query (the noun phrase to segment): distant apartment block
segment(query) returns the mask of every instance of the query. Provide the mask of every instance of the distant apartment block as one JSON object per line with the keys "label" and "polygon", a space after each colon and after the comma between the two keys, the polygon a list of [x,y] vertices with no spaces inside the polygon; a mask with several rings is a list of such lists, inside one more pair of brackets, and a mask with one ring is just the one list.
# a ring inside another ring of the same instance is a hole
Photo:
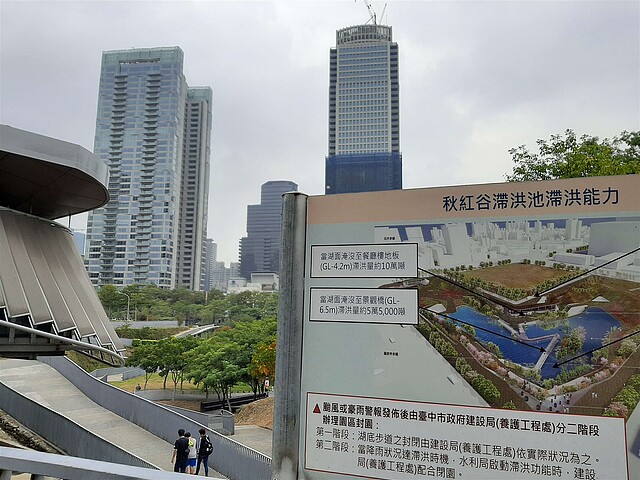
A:
{"label": "distant apartment block", "polygon": [[344,28],[336,32],[336,46],[330,49],[329,128],[329,146],[325,169],[325,194],[402,189],[402,156],[400,150],[398,45],[392,39],[392,27],[374,24],[367,24]]}
{"label": "distant apartment block", "polygon": [[109,166],[109,204],[89,214],[87,229],[87,255],[85,263],[94,286],[151,283],[166,288],[184,287],[199,291],[204,285],[204,241],[206,237],[211,125],[212,121],[212,90],[208,87],[188,88],[183,72],[183,52],[178,46],[110,51],[103,53],[99,91],[94,152]]}
{"label": "distant apartment block", "polygon": [[217,245],[212,239],[208,238],[205,241],[204,255],[205,255],[204,271],[203,288],[204,291],[210,291],[213,287],[212,288],[213,280],[212,281],[214,266],[217,260]]}
{"label": "distant apartment block", "polygon": [[79,254],[84,258],[85,257],[86,243],[86,234],[78,230],[72,230],[74,241],[78,250]]}

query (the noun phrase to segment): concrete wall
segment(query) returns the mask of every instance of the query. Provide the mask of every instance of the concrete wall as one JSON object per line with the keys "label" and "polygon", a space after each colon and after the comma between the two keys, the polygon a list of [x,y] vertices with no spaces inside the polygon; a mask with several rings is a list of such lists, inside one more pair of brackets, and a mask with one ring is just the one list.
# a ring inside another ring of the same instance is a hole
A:
{"label": "concrete wall", "polygon": [[27,427],[35,431],[70,455],[90,459],[156,469],[157,467],[134,455],[116,446],[99,436],[91,432],[64,416],[20,394],[0,383],[0,405],[3,410]]}

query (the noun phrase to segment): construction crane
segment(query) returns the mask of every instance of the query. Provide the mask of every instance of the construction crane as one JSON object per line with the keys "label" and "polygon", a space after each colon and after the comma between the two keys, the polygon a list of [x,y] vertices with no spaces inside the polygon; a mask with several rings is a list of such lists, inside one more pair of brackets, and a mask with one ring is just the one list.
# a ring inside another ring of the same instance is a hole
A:
{"label": "construction crane", "polygon": [[[363,0],[367,8],[370,17],[368,21],[364,24],[368,24],[372,21],[373,25],[377,25],[377,16],[375,11],[371,5],[368,0]],[[386,12],[387,3],[385,3],[382,13],[380,17],[382,19],[384,18],[385,10]]]}
{"label": "construction crane", "polygon": [[377,24],[376,18],[376,14],[374,10],[368,1],[369,0],[363,0],[366,6],[370,16],[369,20],[364,24],[369,24],[369,22],[373,21],[373,25]]}

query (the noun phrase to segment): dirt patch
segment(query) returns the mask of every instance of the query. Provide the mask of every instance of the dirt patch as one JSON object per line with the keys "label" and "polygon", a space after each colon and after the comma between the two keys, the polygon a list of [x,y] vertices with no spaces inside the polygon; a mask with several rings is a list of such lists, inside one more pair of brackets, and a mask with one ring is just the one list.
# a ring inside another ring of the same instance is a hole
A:
{"label": "dirt patch", "polygon": [[200,410],[200,400],[177,400],[173,401],[169,400],[160,400],[155,402],[157,403],[182,408],[199,412]]}
{"label": "dirt patch", "polygon": [[21,446],[42,452],[50,453],[63,454],[62,450],[55,447],[42,437],[24,426],[12,417],[4,412],[0,410],[0,443],[5,443],[12,446]]}
{"label": "dirt patch", "polygon": [[235,416],[235,425],[254,425],[273,430],[274,397],[269,397],[251,403],[243,407]]}
{"label": "dirt patch", "polygon": [[[274,397],[267,398],[255,401],[241,408],[235,415],[235,425],[254,425],[273,430]],[[163,400],[156,403],[179,407],[196,411],[200,411],[200,401],[182,400],[171,401],[169,400]]]}

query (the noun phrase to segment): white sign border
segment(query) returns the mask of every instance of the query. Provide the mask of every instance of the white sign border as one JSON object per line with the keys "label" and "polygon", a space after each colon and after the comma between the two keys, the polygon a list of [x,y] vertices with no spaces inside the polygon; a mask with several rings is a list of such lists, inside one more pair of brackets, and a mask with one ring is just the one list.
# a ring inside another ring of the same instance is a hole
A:
{"label": "white sign border", "polygon": [[[362,279],[381,278],[418,278],[419,269],[418,264],[419,255],[417,243],[407,242],[395,242],[393,243],[360,243],[330,244],[314,244],[310,245],[309,277],[314,279],[319,278],[358,278]],[[413,253],[415,262],[410,273],[414,275],[398,275],[397,273],[384,275],[352,275],[348,274],[334,275],[320,275],[314,274],[314,249],[325,247],[325,248],[334,247],[369,247],[371,250],[390,246],[402,246],[403,248],[412,246],[415,250]]]}
{"label": "white sign border", "polygon": [[[622,427],[624,438],[624,445],[627,446],[626,424],[623,418],[615,417],[607,417],[591,415],[580,415],[560,414],[522,410],[515,410],[485,407],[474,407],[465,405],[453,404],[447,404],[431,402],[391,398],[373,397],[361,395],[327,393],[312,391],[307,391],[303,396],[305,401],[303,403],[305,411],[304,433],[303,442],[304,443],[302,468],[311,472],[318,472],[341,476],[346,476],[358,478],[367,478],[379,480],[384,480],[384,477],[373,477],[370,475],[359,475],[352,472],[341,472],[319,468],[308,468],[308,444],[310,419],[312,404],[316,401],[310,403],[310,398],[312,395],[325,397],[331,397],[347,399],[360,399],[368,401],[400,402],[405,404],[426,405],[465,410],[478,410],[486,414],[486,412],[499,412],[504,416],[509,416],[518,413],[535,416],[545,416],[551,419],[556,419],[568,417],[578,419],[591,418],[601,421],[616,421],[623,422]],[[629,461],[627,448],[623,448],[624,462],[626,473],[626,478],[619,480],[630,480]],[[524,479],[532,477],[521,477]]]}
{"label": "white sign border", "polygon": [[[309,322],[320,323],[343,323],[356,324],[379,325],[419,325],[419,290],[415,288],[387,288],[389,289],[370,287],[372,288],[363,287],[359,288],[355,287],[347,287],[343,288],[337,287],[309,287]],[[313,296],[313,291],[320,291],[318,290],[345,291],[359,291],[392,292],[396,291],[411,292],[415,292],[415,322],[399,322],[393,321],[389,322],[381,321],[353,320],[347,320],[313,319],[313,304],[312,300]]]}

